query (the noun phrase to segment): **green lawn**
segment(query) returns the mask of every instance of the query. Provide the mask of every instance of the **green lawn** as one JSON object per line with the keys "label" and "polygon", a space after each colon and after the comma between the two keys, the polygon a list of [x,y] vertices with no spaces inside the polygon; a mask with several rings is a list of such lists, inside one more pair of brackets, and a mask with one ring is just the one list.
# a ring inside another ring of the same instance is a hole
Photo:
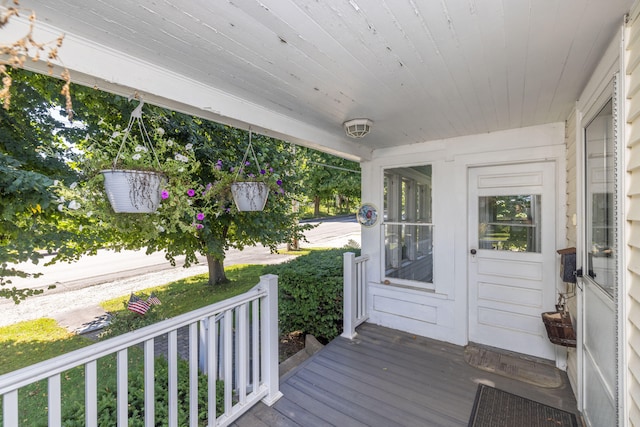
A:
{"label": "green lawn", "polygon": [[[92,344],[91,340],[73,334],[58,326],[53,319],[43,318],[38,320],[22,322],[6,327],[0,327],[0,374],[4,374],[71,351]],[[153,308],[155,312],[149,320],[154,321],[171,317],[224,300],[247,291],[258,283],[264,269],[264,265],[236,265],[225,268],[230,283],[213,287],[207,286],[207,275],[199,275],[145,290],[140,293],[149,295],[153,291],[163,303]],[[106,310],[116,314],[116,317],[141,317],[126,310],[125,304],[130,295],[124,296],[100,303]],[[138,322],[137,326],[144,326],[143,322]]]}

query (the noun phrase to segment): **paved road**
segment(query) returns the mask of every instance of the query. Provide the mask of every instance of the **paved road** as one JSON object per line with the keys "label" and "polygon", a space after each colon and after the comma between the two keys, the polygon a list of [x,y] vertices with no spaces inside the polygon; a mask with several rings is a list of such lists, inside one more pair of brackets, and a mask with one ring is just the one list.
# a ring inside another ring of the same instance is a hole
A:
{"label": "paved road", "polygon": [[[46,291],[41,295],[32,297],[15,306],[12,301],[0,299],[0,326],[43,317],[54,317],[73,330],[86,319],[101,313],[96,304],[102,301],[191,276],[207,272],[206,260],[202,258],[201,263],[186,269],[181,266],[173,267],[165,260],[162,253],[147,255],[143,252],[125,251],[118,253],[103,251],[96,256],[86,257],[75,263],[70,264],[64,263],[46,267],[27,264],[21,266],[26,272],[44,272],[43,276],[33,279],[14,279],[12,285],[21,288],[45,288],[52,284],[56,284],[56,289]],[[301,242],[301,247],[343,247],[351,241],[360,244],[360,227],[352,217],[335,220],[311,223],[318,226],[305,234],[309,242]],[[232,250],[227,255],[225,265],[256,263],[266,264],[282,262],[293,257],[289,255],[270,254],[268,249],[261,247],[252,247],[242,251]]]}

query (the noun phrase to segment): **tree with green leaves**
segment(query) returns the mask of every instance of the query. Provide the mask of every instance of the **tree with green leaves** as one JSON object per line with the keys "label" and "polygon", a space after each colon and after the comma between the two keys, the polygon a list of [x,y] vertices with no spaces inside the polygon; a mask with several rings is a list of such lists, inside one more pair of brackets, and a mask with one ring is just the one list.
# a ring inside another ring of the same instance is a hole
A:
{"label": "tree with green leaves", "polygon": [[[305,161],[305,175],[303,179],[306,193],[313,198],[314,208],[314,216],[320,216],[320,206],[322,202],[335,203],[339,209],[343,208],[348,211],[350,202],[359,200],[360,196],[361,180],[359,165],[355,162],[344,159],[310,149],[302,148],[300,155]],[[340,202],[336,204],[337,198]]]}
{"label": "tree with green leaves", "polygon": [[[11,276],[25,275],[13,266],[24,261],[40,262],[43,252],[53,254],[50,262],[72,261],[103,248],[118,250],[146,248],[147,252],[165,251],[168,260],[174,264],[178,256],[185,256],[185,267],[195,263],[199,254],[207,257],[211,284],[225,282],[224,260],[227,249],[261,244],[275,251],[277,245],[303,238],[302,232],[309,226],[299,226],[290,200],[299,192],[300,153],[287,143],[260,135],[253,135],[252,140],[260,167],[250,172],[248,165],[241,165],[248,143],[248,132],[149,105],[145,106],[145,119],[156,141],[164,141],[163,161],[169,179],[165,189],[168,196],[155,214],[115,214],[106,200],[99,169],[106,166],[104,159],[112,159],[118,147],[114,132],[121,131],[136,103],[122,97],[74,85],[74,125],[63,122],[65,100],[59,96],[56,79],[20,70],[9,70],[13,78],[11,109],[0,111],[0,194],[2,198],[0,232],[0,284],[7,285]],[[263,212],[238,212],[231,201],[227,184],[237,177],[233,172],[238,166],[260,178],[262,170],[279,184],[271,193]],[[14,298],[17,302],[34,292],[0,288],[0,297]],[[177,152],[189,162],[175,161]]]}
{"label": "tree with green leaves", "polygon": [[[104,115],[92,129],[98,129],[76,144],[83,156],[79,166],[87,176],[75,190],[78,209],[63,208],[73,219],[73,223],[100,235],[105,247],[117,249],[137,249],[146,248],[147,252],[165,251],[167,259],[174,265],[178,256],[185,256],[185,267],[197,261],[198,255],[206,256],[209,268],[209,284],[213,285],[227,281],[224,271],[225,254],[231,248],[242,249],[247,246],[261,244],[275,251],[278,244],[303,238],[302,232],[310,226],[299,225],[289,198],[299,192],[299,181],[296,175],[297,159],[291,146],[285,142],[260,135],[252,135],[252,142],[256,158],[243,159],[249,143],[249,132],[145,104],[144,119],[154,144],[160,170],[168,176],[160,208],[153,214],[130,214],[114,213],[106,201],[99,170],[109,166],[104,160],[113,160],[120,143],[124,114],[116,115],[117,120],[111,120],[109,115]],[[260,212],[239,212],[231,200],[230,185],[233,181],[253,174],[253,179],[269,179],[274,183],[264,210]],[[138,146],[134,135],[130,145]],[[237,175],[242,168],[242,177]]]}
{"label": "tree with green leaves", "polygon": [[12,93],[12,108],[0,111],[0,297],[13,299],[17,303],[27,297],[42,291],[10,288],[11,277],[28,277],[26,273],[16,268],[15,264],[26,262],[39,263],[43,253],[52,253],[63,247],[72,246],[84,238],[64,229],[64,214],[57,210],[60,189],[78,180],[78,171],[71,167],[75,155],[65,140],[66,136],[77,133],[77,129],[68,128],[50,113],[65,101],[56,95],[60,90],[54,88],[54,79],[20,70],[7,69],[13,78]]}

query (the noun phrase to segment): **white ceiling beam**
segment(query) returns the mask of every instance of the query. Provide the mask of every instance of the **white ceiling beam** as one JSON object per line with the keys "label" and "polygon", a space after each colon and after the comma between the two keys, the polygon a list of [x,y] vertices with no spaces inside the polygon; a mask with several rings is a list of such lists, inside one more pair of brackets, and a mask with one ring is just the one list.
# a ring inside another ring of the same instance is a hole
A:
{"label": "white ceiling beam", "polygon": [[[70,69],[72,82],[125,96],[133,96],[137,91],[148,103],[243,129],[251,129],[256,132],[355,161],[370,160],[372,149],[350,142],[346,136],[339,138],[327,131],[273,111],[263,106],[253,103],[176,73],[90,41],[67,33],[59,53],[60,61],[55,64]],[[7,44],[24,36],[28,30],[28,21],[21,17],[13,17],[0,34],[0,44]],[[34,39],[40,42],[55,39],[65,31],[37,21],[34,33]],[[27,61],[24,68],[38,72],[46,72],[46,64]]]}

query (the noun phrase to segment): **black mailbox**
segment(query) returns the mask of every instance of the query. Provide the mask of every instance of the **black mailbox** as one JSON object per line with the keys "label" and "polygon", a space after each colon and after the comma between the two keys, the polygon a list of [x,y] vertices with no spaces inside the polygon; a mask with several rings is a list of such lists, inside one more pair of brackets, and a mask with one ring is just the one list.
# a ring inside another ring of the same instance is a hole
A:
{"label": "black mailbox", "polygon": [[561,256],[560,276],[563,282],[572,283],[576,283],[576,248],[574,247],[558,250],[557,251]]}

